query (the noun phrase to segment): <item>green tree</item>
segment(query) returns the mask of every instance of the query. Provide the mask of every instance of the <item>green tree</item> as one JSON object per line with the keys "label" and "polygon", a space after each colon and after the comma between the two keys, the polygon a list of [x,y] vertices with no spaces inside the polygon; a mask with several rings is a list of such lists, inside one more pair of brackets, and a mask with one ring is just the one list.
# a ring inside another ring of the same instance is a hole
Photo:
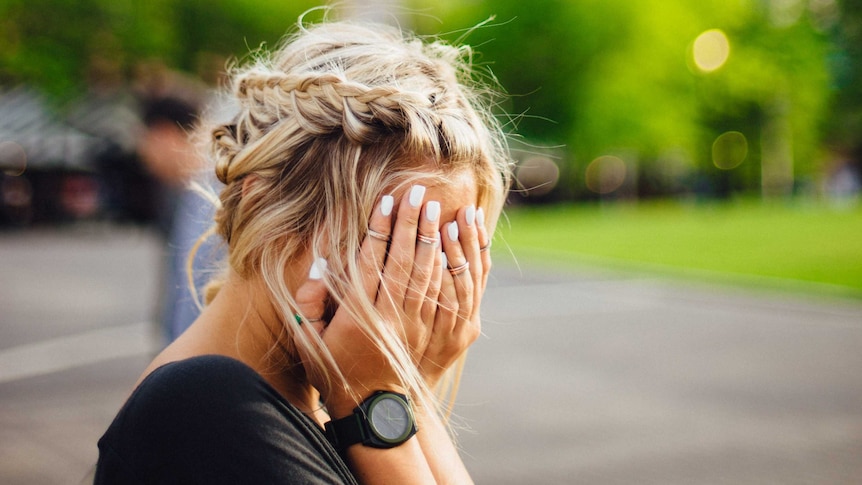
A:
{"label": "green tree", "polygon": [[288,2],[241,0],[150,0],[146,1],[122,0],[0,0],[0,87],[24,83],[36,86],[60,100],[72,98],[100,82],[126,82],[140,62],[157,59],[172,67],[195,73],[206,69],[205,62],[212,56],[223,59],[234,56],[241,57],[262,44],[273,45],[294,25],[299,14],[318,3],[309,0]]}
{"label": "green tree", "polygon": [[[817,28],[814,14],[805,8],[787,11],[778,8],[789,2],[660,1],[582,0],[578,2],[497,0],[475,2],[443,11],[443,25],[466,28],[495,13],[499,26],[479,29],[467,39],[480,47],[495,74],[512,95],[507,108],[516,115],[524,114],[517,131],[536,143],[566,144],[564,192],[583,193],[582,177],[590,161],[602,155],[623,155],[632,171],[642,180],[667,170],[667,159],[689,171],[697,170],[716,183],[737,190],[760,189],[762,160],[791,166],[788,179],[781,179],[781,169],[762,172],[776,179],[779,191],[785,190],[795,177],[816,171],[823,124],[829,100],[829,75],[824,62],[828,45],[826,36]],[[707,29],[721,29],[729,40],[731,54],[723,66],[710,73],[701,73],[692,62],[692,42]],[[742,132],[749,141],[749,157],[737,168],[719,170],[712,162],[712,145],[718,134],[732,130]],[[427,21],[421,28],[431,31],[436,25]]]}

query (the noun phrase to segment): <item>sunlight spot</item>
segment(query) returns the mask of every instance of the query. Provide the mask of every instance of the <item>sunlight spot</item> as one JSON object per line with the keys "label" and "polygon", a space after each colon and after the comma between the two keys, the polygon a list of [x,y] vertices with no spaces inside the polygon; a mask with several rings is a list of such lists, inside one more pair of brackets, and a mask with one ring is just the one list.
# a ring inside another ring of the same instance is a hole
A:
{"label": "sunlight spot", "polygon": [[724,32],[718,29],[711,29],[700,34],[695,40],[693,46],[693,56],[695,65],[703,72],[711,72],[716,70],[723,66],[728,59],[730,52],[730,47],[728,39]]}

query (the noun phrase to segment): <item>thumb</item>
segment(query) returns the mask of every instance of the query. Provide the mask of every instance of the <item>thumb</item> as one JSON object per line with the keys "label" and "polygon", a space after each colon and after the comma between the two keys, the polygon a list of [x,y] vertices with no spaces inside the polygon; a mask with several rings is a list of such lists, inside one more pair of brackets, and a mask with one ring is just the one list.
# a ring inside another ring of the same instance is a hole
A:
{"label": "thumb", "polygon": [[312,264],[310,269],[308,278],[297,290],[295,298],[298,308],[298,312],[295,316],[296,322],[303,326],[308,325],[316,331],[318,335],[322,333],[326,323],[322,320],[325,310],[326,299],[328,295],[328,291],[323,280],[323,276],[326,270],[327,263],[325,259],[321,258],[316,258]]}

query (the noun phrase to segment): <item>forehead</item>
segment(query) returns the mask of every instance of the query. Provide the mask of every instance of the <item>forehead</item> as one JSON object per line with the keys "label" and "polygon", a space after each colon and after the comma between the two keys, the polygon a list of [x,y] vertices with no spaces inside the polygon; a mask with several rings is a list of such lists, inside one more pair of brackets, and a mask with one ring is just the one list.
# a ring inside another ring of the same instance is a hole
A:
{"label": "forehead", "polygon": [[476,205],[478,202],[478,189],[475,176],[467,170],[461,172],[452,174],[446,177],[446,180],[442,182],[438,179],[431,181],[429,180],[426,185],[427,188],[425,198],[426,201],[438,201],[441,206],[441,222],[447,222],[455,219],[455,215],[460,208],[470,205]]}

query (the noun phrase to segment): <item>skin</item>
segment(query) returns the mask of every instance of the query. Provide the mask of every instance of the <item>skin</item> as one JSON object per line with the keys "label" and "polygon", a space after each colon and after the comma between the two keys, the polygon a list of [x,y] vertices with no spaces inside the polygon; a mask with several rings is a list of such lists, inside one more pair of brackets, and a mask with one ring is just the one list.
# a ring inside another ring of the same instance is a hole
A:
{"label": "skin", "polygon": [[[363,273],[363,288],[387,323],[400,335],[425,381],[433,388],[448,367],[476,340],[480,332],[479,305],[491,263],[489,253],[478,249],[489,244],[486,229],[476,222],[477,185],[471,173],[458,174],[449,185],[428,186],[419,205],[411,205],[409,191],[393,195],[395,207],[390,215],[383,214],[380,202],[370,217],[369,228],[392,237],[387,258],[386,242],[369,236],[363,241],[358,259]],[[317,332],[347,379],[350,390],[328,388],[310,359],[298,356],[304,366],[284,366],[282,360],[272,358],[272,347],[289,348],[276,337],[285,323],[278,318],[259,280],[231,274],[220,292],[191,327],[152,362],[143,376],[165,363],[205,354],[220,354],[240,360],[254,369],[290,402],[322,426],[327,421],[351,414],[359,402],[376,390],[406,391],[400,388],[395,372],[344,310],[337,311],[331,321],[302,325],[302,331]],[[472,483],[439,417],[432,410],[414,409],[420,432],[401,446],[389,449],[377,449],[355,444],[347,452],[350,467],[361,483]],[[312,319],[322,315],[327,291],[322,281],[308,278],[311,256],[307,255],[287,269],[287,280],[304,316]],[[469,271],[454,276],[442,266],[441,244],[451,268],[469,261]],[[430,201],[440,201],[440,215],[434,220],[428,217]],[[417,240],[417,234],[436,238],[439,231],[442,241],[431,245]],[[318,404],[323,395],[328,415]]]}
{"label": "skin", "polygon": [[138,150],[142,160],[149,171],[162,182],[171,186],[180,187],[194,171],[200,168],[202,161],[196,154],[194,148],[190,142],[188,133],[177,125],[167,121],[162,121],[154,124],[142,132]]}

